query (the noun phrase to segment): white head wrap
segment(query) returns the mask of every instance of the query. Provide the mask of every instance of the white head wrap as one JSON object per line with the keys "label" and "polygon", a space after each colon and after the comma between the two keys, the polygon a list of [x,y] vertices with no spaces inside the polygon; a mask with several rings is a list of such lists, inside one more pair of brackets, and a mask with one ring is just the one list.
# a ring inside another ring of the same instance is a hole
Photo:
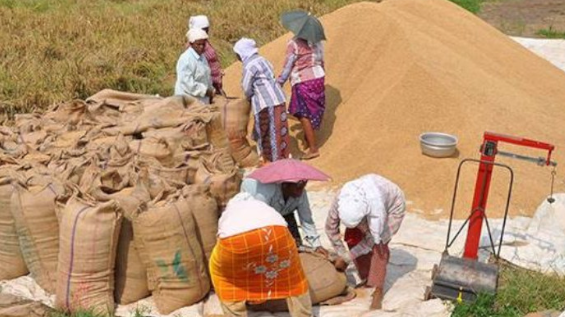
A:
{"label": "white head wrap", "polygon": [[253,230],[269,226],[287,226],[286,222],[280,213],[265,203],[256,199],[248,193],[239,193],[230,200],[227,205],[218,222],[218,237],[225,238]]}
{"label": "white head wrap", "polygon": [[250,194],[246,192],[240,192],[234,196],[229,200],[227,205],[226,207],[233,203],[235,203],[243,201],[255,200],[255,198]]}
{"label": "white head wrap", "polygon": [[375,243],[380,243],[383,230],[386,219],[386,212],[384,202],[381,195],[381,189],[377,184],[375,178],[376,174],[369,174],[347,183],[341,189],[338,199],[338,214],[341,221],[346,227],[351,228],[358,226],[364,218],[367,218],[369,227]]}
{"label": "white head wrap", "polygon": [[189,19],[188,25],[189,29],[196,28],[201,29],[208,28],[210,25],[208,18],[204,15],[198,15],[196,16],[191,16]]}
{"label": "white head wrap", "polygon": [[345,184],[341,190],[338,199],[338,205],[339,207],[338,212],[341,222],[348,228],[355,228],[370,212],[369,203],[367,199],[362,185],[355,181],[352,181]]}
{"label": "white head wrap", "polygon": [[204,39],[208,39],[208,36],[206,32],[201,29],[195,28],[191,28],[186,34],[187,38],[190,43],[193,43],[198,40]]}
{"label": "white head wrap", "polygon": [[238,41],[235,44],[233,49],[235,53],[237,53],[243,61],[244,61],[251,56],[257,53],[258,51],[256,44],[256,42],[252,39],[247,38],[243,38]]}

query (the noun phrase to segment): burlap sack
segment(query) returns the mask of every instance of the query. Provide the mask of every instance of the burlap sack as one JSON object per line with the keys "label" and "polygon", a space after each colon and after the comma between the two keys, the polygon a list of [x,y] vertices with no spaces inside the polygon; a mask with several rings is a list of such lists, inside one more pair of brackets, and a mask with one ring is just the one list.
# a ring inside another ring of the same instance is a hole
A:
{"label": "burlap sack", "polygon": [[206,130],[208,138],[208,140],[212,146],[216,150],[223,150],[221,149],[229,150],[230,148],[228,139],[222,123],[222,115],[218,112],[213,112],[206,126]]}
{"label": "burlap sack", "polygon": [[41,301],[36,301],[6,293],[0,293],[0,317],[50,317],[54,315],[54,310],[40,302]]}
{"label": "burlap sack", "polygon": [[57,280],[57,273],[59,245],[59,226],[56,213],[57,199],[65,194],[65,188],[55,180],[44,186],[31,186],[26,188],[19,184],[15,184],[13,193],[11,197],[11,213],[14,219],[23,257],[30,272],[35,281],[48,293],[54,293]]}
{"label": "burlap sack", "polygon": [[231,139],[230,144],[232,152],[232,155],[235,161],[242,167],[250,167],[257,166],[259,162],[259,156],[254,147],[251,146],[246,138],[240,138],[236,139]]}
{"label": "burlap sack", "polygon": [[59,179],[68,181],[74,184],[79,184],[83,175],[90,164],[90,160],[88,154],[78,158],[69,159],[65,160],[65,165],[64,163],[65,168],[60,174],[56,174]]}
{"label": "burlap sack", "polygon": [[228,201],[239,192],[242,178],[242,174],[233,162],[230,155],[221,151],[217,151],[212,154],[201,157],[201,163],[195,175],[195,183],[209,185],[211,194],[216,200],[221,210],[223,210],[227,204]]}
{"label": "burlap sack", "polygon": [[117,250],[115,270],[115,282],[114,297],[116,302],[120,304],[128,304],[149,296],[150,293],[148,289],[147,282],[146,270],[138,254],[135,244],[131,220],[140,208],[151,200],[147,187],[148,183],[147,171],[131,172],[132,177],[135,174],[137,178],[135,187],[131,187],[122,189],[122,181],[125,177],[121,176],[117,176],[117,182],[110,182],[104,179],[112,175],[118,174],[116,170],[110,172],[102,173],[94,179],[93,185],[90,190],[90,195],[98,201],[109,201],[114,200],[118,205],[123,216]]}
{"label": "burlap sack", "polygon": [[14,188],[11,183],[12,183],[13,178],[3,171],[2,172],[0,178],[0,265],[0,280],[7,280],[28,274],[28,270],[21,253],[19,241],[13,217],[11,213],[11,198]]}
{"label": "burlap sack", "polygon": [[36,130],[38,131],[34,131],[20,134],[20,138],[22,142],[23,143],[28,147],[37,150],[47,137],[47,133],[43,130]]}
{"label": "burlap sack", "polygon": [[172,166],[174,163],[174,156],[176,149],[172,147],[170,143],[164,139],[146,138],[148,139],[137,140],[133,140],[129,142],[129,146],[133,153],[142,157],[151,157],[156,159],[164,166]]}
{"label": "burlap sack", "polygon": [[104,314],[113,313],[114,309],[114,269],[118,239],[120,232],[122,216],[115,201],[99,203],[74,196],[69,200],[60,214],[61,221],[60,228],[60,244],[58,274],[56,297],[56,306],[65,311],[73,312],[92,309],[96,313]]}
{"label": "burlap sack", "polygon": [[135,302],[150,295],[147,283],[147,272],[140,257],[134,240],[133,225],[129,219],[123,218],[118,244],[115,269],[115,283],[114,298],[116,302],[123,305]]}
{"label": "burlap sack", "polygon": [[86,101],[89,103],[105,103],[109,105],[113,105],[118,108],[128,103],[136,101],[148,99],[153,100],[158,100],[163,99],[154,95],[140,94],[125,92],[109,89],[104,89],[87,98]]}
{"label": "burlap sack", "polygon": [[190,184],[194,184],[197,171],[200,165],[200,159],[203,155],[201,151],[185,151],[183,152],[177,152],[174,158],[175,164],[179,166],[183,165],[187,167],[187,174],[188,172],[187,183]]}
{"label": "burlap sack", "polygon": [[[347,291],[347,282],[345,274],[337,271],[332,263],[324,257],[314,253],[304,252],[299,254],[304,272],[308,281],[311,300],[313,305],[322,303],[343,294]],[[288,311],[288,307],[285,300],[273,300],[257,305],[249,305],[250,309],[256,311],[269,311],[273,312]],[[354,296],[348,298],[352,299]]]}
{"label": "burlap sack", "polygon": [[147,138],[164,139],[174,148],[178,151],[181,150],[186,151],[207,149],[210,145],[205,128],[206,123],[198,120],[196,118],[178,127],[152,130],[143,133],[143,138]]}
{"label": "burlap sack", "polygon": [[196,101],[192,98],[178,96],[174,96],[162,99],[158,99],[144,107],[143,111],[134,121],[123,121],[118,128],[121,133],[125,135],[130,135],[147,131],[150,129],[158,129],[172,127],[176,127],[185,123],[191,119],[193,115],[191,110],[186,108],[186,107],[191,105],[185,105],[185,102],[194,102]]}
{"label": "burlap sack", "polygon": [[61,123],[77,125],[83,118],[87,108],[85,102],[81,100],[75,100],[66,103],[56,104],[47,110],[42,120],[51,120],[58,123]]}
{"label": "burlap sack", "polygon": [[97,157],[92,157],[87,163],[83,172],[80,180],[78,184],[81,191],[85,193],[90,193],[94,184],[95,180],[99,175],[101,173],[101,169],[100,164]]}
{"label": "burlap sack", "polygon": [[203,257],[202,249],[195,234],[196,226],[188,202],[181,198],[167,202],[163,201],[149,206],[147,212],[141,212],[134,220],[134,237],[141,257],[147,269],[148,284],[159,313],[168,314],[182,307],[191,305],[201,300],[208,292],[210,288],[210,283]]}
{"label": "burlap sack", "polygon": [[202,121],[195,120],[185,124],[182,128],[186,137],[182,139],[180,145],[180,149],[187,151],[196,151],[205,150],[209,149],[212,144],[209,141],[206,126],[207,123]]}
{"label": "burlap sack", "polygon": [[247,139],[250,113],[251,107],[249,103],[246,99],[236,98],[238,99],[227,99],[223,97],[219,97],[214,100],[213,106],[218,110],[222,117],[222,124],[228,138],[233,157],[238,164],[243,167],[257,166],[259,158],[256,151],[249,143]]}
{"label": "burlap sack", "polygon": [[222,124],[229,140],[241,138],[245,138],[248,133],[249,115],[250,117],[251,106],[247,100],[242,98],[225,98],[221,96],[217,96],[214,100],[212,106],[216,108],[221,115],[222,119]]}
{"label": "burlap sack", "polygon": [[134,238],[133,225],[131,221],[142,207],[150,201],[150,196],[147,188],[148,184],[148,175],[146,170],[141,170],[137,175],[136,186],[132,189],[125,189],[117,193],[110,196],[117,201],[125,217],[122,223],[122,228],[120,236],[116,261],[116,270],[115,299],[117,303],[126,304],[134,302],[150,295],[147,283],[147,271],[139,255]]}
{"label": "burlap sack", "polygon": [[32,132],[37,130],[41,130],[41,114],[37,113],[27,113],[23,114],[14,114],[15,124],[15,131],[21,134]]}
{"label": "burlap sack", "polygon": [[175,168],[167,168],[156,164],[152,164],[147,166],[148,171],[152,174],[157,176],[168,182],[171,182],[181,184],[185,184],[189,183],[189,166],[182,164]]}
{"label": "burlap sack", "polygon": [[191,185],[183,188],[182,193],[192,212],[196,223],[196,234],[204,252],[205,256],[205,263],[209,263],[210,257],[213,249],[216,243],[217,237],[219,214],[219,210],[216,201],[211,196],[208,185]]}

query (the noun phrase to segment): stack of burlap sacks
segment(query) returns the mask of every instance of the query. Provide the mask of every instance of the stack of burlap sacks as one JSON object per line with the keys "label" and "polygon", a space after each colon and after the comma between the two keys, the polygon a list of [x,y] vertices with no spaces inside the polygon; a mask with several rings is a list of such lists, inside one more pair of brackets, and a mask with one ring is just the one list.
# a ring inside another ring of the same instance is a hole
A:
{"label": "stack of burlap sacks", "polygon": [[201,300],[210,291],[210,280],[207,270],[208,259],[216,240],[217,222],[222,209],[230,198],[238,192],[242,176],[234,157],[244,166],[257,164],[257,157],[245,139],[250,106],[238,100],[218,100],[217,108],[203,105],[188,97],[163,98],[105,90],[88,99],[54,106],[48,112],[18,115],[12,128],[0,127],[0,280],[12,279],[29,273],[44,290],[56,295],[56,306],[67,311],[94,309],[100,313],[113,312],[115,303],[128,304],[152,294],[159,312],[166,314]]}

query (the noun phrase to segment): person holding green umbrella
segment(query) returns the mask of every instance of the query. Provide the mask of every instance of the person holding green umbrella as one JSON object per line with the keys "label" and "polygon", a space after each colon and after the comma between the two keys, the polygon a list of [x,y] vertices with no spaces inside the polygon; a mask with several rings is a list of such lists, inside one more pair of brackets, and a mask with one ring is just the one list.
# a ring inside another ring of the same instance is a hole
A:
{"label": "person holding green umbrella", "polygon": [[325,109],[325,83],[324,54],[322,40],[326,40],[322,24],[319,20],[309,13],[302,11],[292,11],[282,15],[281,19],[283,26],[294,33],[295,37],[287,43],[286,56],[283,69],[276,81],[282,85],[289,79],[292,86],[292,93],[288,112],[300,120],[304,131],[308,151],[301,159],[314,159],[320,155],[315,136],[315,130],[319,130]]}

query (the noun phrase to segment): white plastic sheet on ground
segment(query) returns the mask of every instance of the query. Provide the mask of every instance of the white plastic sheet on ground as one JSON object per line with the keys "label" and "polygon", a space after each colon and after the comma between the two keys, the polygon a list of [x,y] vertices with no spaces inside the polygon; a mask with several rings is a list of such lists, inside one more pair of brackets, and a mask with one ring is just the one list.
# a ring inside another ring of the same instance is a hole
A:
{"label": "white plastic sheet on ground", "polygon": [[[391,243],[391,257],[386,280],[386,291],[383,303],[383,310],[371,312],[367,309],[370,303],[371,289],[359,289],[357,299],[338,306],[314,307],[315,316],[329,317],[372,316],[450,316],[450,307],[439,300],[423,301],[425,287],[431,285],[431,271],[434,264],[439,264],[441,253],[445,248],[448,220],[427,221],[414,214],[407,214],[400,230]],[[555,204],[542,203],[533,218],[518,217],[508,220],[501,255],[506,259],[521,266],[540,269],[549,267],[551,271],[565,272],[565,194],[555,194]],[[23,277],[15,280],[0,282],[2,292],[39,300],[48,305],[53,306],[53,296],[49,296],[29,277]],[[213,293],[206,301],[179,310],[167,316],[205,316],[222,315],[217,297]],[[310,196],[314,217],[318,230],[322,233],[326,214],[334,194],[326,192],[311,192]],[[118,307],[116,316],[133,316],[137,309],[149,316],[160,317],[150,297],[134,304]],[[458,256],[462,253],[466,230],[450,249],[450,254]],[[498,240],[502,223],[501,219],[491,219],[490,223],[494,238]],[[271,314],[264,312],[250,312],[250,317],[289,316],[285,313]],[[487,237],[486,226],[483,226],[483,238],[480,245],[487,251],[490,247]],[[329,240],[322,234],[322,241],[325,247],[330,248]],[[460,220],[453,223],[453,228],[458,228],[464,222]]]}
{"label": "white plastic sheet on ground", "polygon": [[565,71],[565,40],[559,39],[538,39],[515,37],[511,37],[516,41],[539,56],[547,60],[554,65],[559,68]]}
{"label": "white plastic sheet on ground", "polygon": [[[504,241],[501,250],[501,257],[517,265],[546,273],[555,273],[565,275],[565,194],[554,194],[555,202],[551,204],[545,201],[539,206],[533,218],[525,218],[521,217],[512,220],[508,229],[504,234]],[[495,233],[495,239],[500,238],[500,230],[496,228]],[[486,239],[483,239],[482,245],[486,245]]]}

